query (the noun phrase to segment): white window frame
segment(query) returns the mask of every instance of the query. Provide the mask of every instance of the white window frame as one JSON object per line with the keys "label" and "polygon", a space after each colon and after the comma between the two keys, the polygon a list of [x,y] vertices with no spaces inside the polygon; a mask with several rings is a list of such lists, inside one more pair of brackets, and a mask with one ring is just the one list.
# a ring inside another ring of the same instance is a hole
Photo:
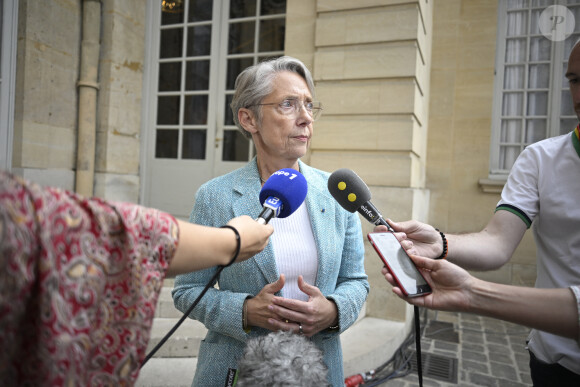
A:
{"label": "white window frame", "polygon": [[[258,52],[258,39],[255,40],[254,52],[241,54],[227,54],[229,27],[231,23],[229,19],[229,0],[214,0],[212,27],[212,49],[209,56],[211,67],[208,106],[209,111],[207,124],[208,138],[205,159],[181,159],[181,146],[178,147],[178,159],[154,159],[157,115],[157,98],[162,92],[158,92],[158,77],[160,60],[158,50],[160,42],[159,31],[165,27],[160,24],[159,11],[159,2],[155,0],[148,0],[143,94],[141,164],[140,176],[141,180],[140,203],[167,211],[180,218],[186,219],[191,209],[193,194],[197,189],[198,183],[229,172],[244,165],[255,156],[252,140],[248,141],[249,151],[248,161],[223,161],[221,152],[217,151],[218,145],[224,138],[224,130],[237,130],[235,126],[225,123],[225,97],[233,94],[233,90],[226,89],[226,76],[227,60],[232,58],[251,57],[254,64],[263,56],[284,55],[284,50]],[[172,188],[160,195],[159,191],[164,187],[163,182],[159,185],[158,171],[164,167],[167,172],[164,177],[171,181]],[[252,20],[256,22],[256,34],[259,22],[279,17],[275,15],[262,15],[236,19],[236,22]],[[184,91],[185,73],[182,71],[181,92],[171,92],[182,96],[196,92]],[[187,19],[186,8],[183,24],[192,25]],[[184,124],[174,126],[180,130],[180,137]],[[185,170],[189,174],[187,179],[182,177]],[[180,184],[189,185],[185,191]],[[255,5],[260,8],[260,0]],[[163,202],[158,198],[163,195]]]}
{"label": "white window frame", "polygon": [[[510,170],[500,168],[500,144],[502,111],[504,76],[505,69],[504,64],[507,33],[507,1],[498,0],[498,20],[496,54],[495,73],[492,114],[492,121],[490,145],[490,165],[489,178],[493,181],[505,182]],[[551,68],[548,93],[547,120],[547,138],[561,134],[560,119],[565,117],[561,116],[560,111],[562,100],[562,92],[568,89],[562,86],[564,75],[564,65],[568,58],[564,58],[565,41],[553,41],[551,48]],[[520,153],[528,145],[524,141],[526,127],[522,126]],[[556,0],[553,5],[567,5],[566,0]],[[527,69],[530,62],[526,52],[526,59],[523,63]],[[527,109],[527,101],[524,94],[523,110]],[[521,35],[526,37],[528,41],[535,35]],[[576,32],[569,39],[574,39],[578,36]],[[522,90],[528,91],[526,84]],[[532,17],[528,17],[529,24]],[[534,7],[535,10],[543,7]],[[580,19],[575,21],[580,24]],[[526,117],[525,112],[522,118]]]}
{"label": "white window frame", "polygon": [[0,45],[0,136],[0,169],[11,170],[12,166],[13,129],[14,121],[14,98],[16,71],[17,39],[18,11],[18,0],[0,0],[1,13],[2,19],[0,22],[2,38]]}

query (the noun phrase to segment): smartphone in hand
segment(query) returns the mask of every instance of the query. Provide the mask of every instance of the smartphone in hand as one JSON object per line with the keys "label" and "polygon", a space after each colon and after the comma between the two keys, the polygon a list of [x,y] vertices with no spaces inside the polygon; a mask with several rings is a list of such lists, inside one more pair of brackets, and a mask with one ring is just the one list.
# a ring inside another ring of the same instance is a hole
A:
{"label": "smartphone in hand", "polygon": [[431,293],[431,288],[392,232],[373,232],[368,234],[368,238],[383,262],[393,276],[398,286],[407,297],[413,297],[425,295]]}

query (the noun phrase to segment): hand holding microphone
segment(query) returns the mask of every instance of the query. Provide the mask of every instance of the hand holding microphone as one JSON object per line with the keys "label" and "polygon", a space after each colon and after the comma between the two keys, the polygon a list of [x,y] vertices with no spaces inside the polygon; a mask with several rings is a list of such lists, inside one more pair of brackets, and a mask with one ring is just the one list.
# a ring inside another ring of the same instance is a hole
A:
{"label": "hand holding microphone", "polygon": [[267,225],[271,218],[275,217],[282,218],[286,217],[293,213],[303,202],[307,193],[307,183],[303,175],[299,172],[290,168],[277,171],[266,181],[260,192],[260,201],[264,207],[256,222],[245,216],[238,217],[229,221],[228,225],[235,227],[240,232],[241,246],[238,261],[244,260],[255,255],[264,249],[273,230],[272,226]]}
{"label": "hand holding microphone", "polygon": [[396,223],[391,222],[393,227],[383,219],[381,214],[370,201],[371,195],[370,191],[365,183],[354,171],[347,169],[339,169],[331,174],[328,181],[328,188],[331,194],[343,208],[350,212],[358,211],[370,222],[377,226],[374,231],[379,232],[385,231],[384,226],[390,231],[395,233],[403,246],[408,253],[433,258],[439,257],[442,253],[442,239],[439,232],[431,226],[414,220],[404,222]]}
{"label": "hand holding microphone", "polygon": [[240,251],[236,260],[237,263],[252,257],[262,251],[268,243],[270,237],[274,230],[271,225],[261,223],[256,221],[247,215],[243,215],[230,220],[227,224],[235,228],[239,232],[241,242]]}
{"label": "hand holding microphone", "polygon": [[377,232],[368,234],[368,238],[388,270],[392,275],[397,285],[409,296],[417,296],[427,294],[431,291],[428,284],[414,265],[406,253],[413,248],[413,243],[404,240],[405,236],[400,233],[396,235],[394,231],[370,201],[371,196],[370,191],[366,185],[356,173],[348,169],[339,169],[331,174],[328,181],[328,188],[334,198],[349,212],[358,211],[370,222],[377,226],[386,226],[390,232],[384,233]]}

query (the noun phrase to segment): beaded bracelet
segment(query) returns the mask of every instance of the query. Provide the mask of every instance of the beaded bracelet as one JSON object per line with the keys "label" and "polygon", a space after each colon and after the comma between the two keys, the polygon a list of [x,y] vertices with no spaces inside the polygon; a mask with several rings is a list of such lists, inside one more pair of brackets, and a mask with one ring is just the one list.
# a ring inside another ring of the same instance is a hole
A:
{"label": "beaded bracelet", "polygon": [[435,230],[439,233],[442,239],[443,245],[443,250],[441,255],[434,259],[444,259],[447,257],[448,251],[448,243],[445,234],[438,229],[436,228]]}

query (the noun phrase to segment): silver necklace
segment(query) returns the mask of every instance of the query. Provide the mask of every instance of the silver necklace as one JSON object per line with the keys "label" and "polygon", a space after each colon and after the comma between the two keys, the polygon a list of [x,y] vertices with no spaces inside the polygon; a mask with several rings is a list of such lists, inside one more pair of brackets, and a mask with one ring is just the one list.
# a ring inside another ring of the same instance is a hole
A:
{"label": "silver necklace", "polygon": [[262,178],[259,166],[259,163],[256,161],[258,173],[261,183],[261,184],[265,184],[266,181]]}

